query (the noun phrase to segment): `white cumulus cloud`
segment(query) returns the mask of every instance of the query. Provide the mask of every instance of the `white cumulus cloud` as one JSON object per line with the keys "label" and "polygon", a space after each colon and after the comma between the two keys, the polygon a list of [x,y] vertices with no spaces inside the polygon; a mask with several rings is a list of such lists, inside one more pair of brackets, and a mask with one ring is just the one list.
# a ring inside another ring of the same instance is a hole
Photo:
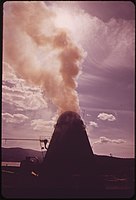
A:
{"label": "white cumulus cloud", "polygon": [[16,124],[22,123],[28,120],[29,118],[25,115],[19,113],[17,114],[13,114],[13,115],[9,113],[2,113],[2,117],[5,122],[6,120],[6,123],[18,123]]}
{"label": "white cumulus cloud", "polygon": [[31,121],[31,125],[33,129],[33,130],[38,131],[48,132],[52,133],[54,126],[54,121],[52,120],[47,121],[43,119],[35,119]]}
{"label": "white cumulus cloud", "polygon": [[114,115],[105,113],[101,113],[97,116],[100,120],[104,120],[105,121],[106,120],[111,121],[115,121],[116,119]]}
{"label": "white cumulus cloud", "polygon": [[89,125],[97,128],[98,126],[99,125],[95,122],[91,121],[90,120]]}
{"label": "white cumulus cloud", "polygon": [[103,144],[110,143],[119,144],[126,143],[126,141],[122,139],[112,139],[102,136],[92,144]]}
{"label": "white cumulus cloud", "polygon": [[3,63],[4,72],[3,75],[2,95],[2,100],[3,102],[9,104],[11,107],[12,105],[16,106],[17,110],[34,110],[46,108],[48,107],[46,100],[43,97],[43,95],[41,89],[38,87],[32,86],[27,84],[26,81],[20,78],[17,78],[13,69],[11,71],[11,67],[7,64]]}

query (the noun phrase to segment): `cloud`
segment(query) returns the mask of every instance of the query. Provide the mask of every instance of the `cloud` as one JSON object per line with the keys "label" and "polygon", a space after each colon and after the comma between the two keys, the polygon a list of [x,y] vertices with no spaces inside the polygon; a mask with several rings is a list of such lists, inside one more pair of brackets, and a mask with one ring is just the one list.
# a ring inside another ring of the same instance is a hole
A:
{"label": "cloud", "polygon": [[17,74],[29,83],[36,85],[41,88],[46,96],[56,107],[60,113],[68,110],[72,110],[78,112],[80,111],[79,104],[78,95],[76,91],[77,84],[76,80],[81,70],[81,65],[85,55],[83,49],[78,46],[70,35],[68,29],[58,27],[55,23],[57,13],[47,7],[44,2],[39,1],[32,2],[26,1],[28,2],[6,2],[4,5],[4,22],[3,35],[4,49],[3,47],[4,55],[4,61],[8,63],[13,67]]}
{"label": "cloud", "polygon": [[[96,64],[98,68],[107,68],[107,67],[111,68],[130,67],[134,68],[135,64],[135,53],[134,55],[135,49],[135,20],[116,19],[112,17],[109,21],[105,22],[100,19],[89,14],[82,9],[82,4],[77,4],[80,6],[73,6],[73,3],[68,6],[59,3],[58,5],[54,4],[53,9],[57,14],[57,20],[56,22],[58,26],[67,28],[70,32],[75,41],[81,44],[84,49],[86,50],[88,55],[87,58],[89,61],[90,69],[91,67],[90,63]],[[90,6],[91,8],[91,1]]]}
{"label": "cloud", "polygon": [[[8,65],[4,63],[3,65],[4,71],[3,75],[3,79],[2,84],[3,82],[2,89],[2,99],[3,103],[6,103],[10,105],[11,106],[16,106],[16,109],[19,110],[34,110],[46,108],[48,107],[46,100],[43,96],[41,89],[38,87],[33,86],[29,84],[29,85],[22,79],[17,77],[15,74],[14,70]],[[6,73],[5,71],[6,69]]]}
{"label": "cloud", "polygon": [[87,40],[85,46],[87,47],[88,57],[89,61],[95,64],[99,68],[120,68],[124,67],[128,68],[129,67],[134,68],[134,54],[135,50],[134,27],[134,21],[125,20],[121,19],[120,20],[112,19],[109,22],[105,23],[97,18],[95,17],[91,19],[90,20],[90,26],[91,26],[89,31],[90,31],[90,38],[87,38],[90,45],[88,47],[87,42]]}
{"label": "cloud", "polygon": [[89,114],[86,114],[87,117],[91,117],[93,115]]}
{"label": "cloud", "polygon": [[[97,67],[103,68],[106,67],[129,67],[134,66],[134,51],[135,46],[134,37],[135,33],[134,28],[134,20],[112,19],[107,22],[104,22],[98,18],[94,17],[87,13],[82,9],[82,5],[75,4],[76,6],[69,3],[70,6],[64,3],[58,4],[53,3],[51,7],[47,7],[42,3],[33,3],[21,3],[21,7],[19,3],[7,3],[5,6],[4,22],[8,23],[8,26],[4,26],[5,57],[5,61],[13,63],[14,69],[29,81],[41,86],[42,85],[46,92],[45,92],[52,101],[55,104],[59,107],[68,101],[68,105],[64,110],[68,109],[70,107],[68,97],[70,98],[69,91],[65,91],[64,85],[70,87],[74,90],[76,86],[75,80],[79,74],[79,66],[81,55],[83,52],[78,49],[79,44],[88,52],[88,62],[97,63]],[[76,92],[72,92],[72,97],[70,101],[74,102],[78,101]],[[64,89],[63,95],[58,95],[59,92],[57,88],[60,88],[61,92]],[[23,48],[15,41],[18,39]],[[52,71],[53,71],[57,75],[52,77]],[[11,16],[17,15],[13,21]],[[35,7],[37,8],[36,11],[39,15],[35,15]],[[11,32],[14,31],[12,35],[7,32]],[[66,66],[73,66],[68,69]],[[67,93],[65,100],[62,100]],[[11,57],[15,57],[17,59],[11,59]],[[55,83],[52,88],[51,83]],[[21,55],[17,58],[16,54]],[[15,37],[15,33],[19,37]],[[78,47],[74,44],[78,43]],[[48,29],[43,28],[48,26]],[[28,25],[33,24],[32,27]],[[12,51],[9,50],[11,47]],[[24,45],[24,40],[26,45]],[[57,51],[59,47],[59,52]]]}
{"label": "cloud", "polygon": [[11,107],[12,105],[16,106],[17,110],[35,110],[45,108],[47,108],[47,104],[45,100],[43,98],[41,92],[37,90],[38,91],[32,91],[28,89],[24,88],[16,88],[16,86],[15,85],[14,89],[7,86],[2,86],[2,93],[3,93],[2,97],[2,101],[9,104]]}
{"label": "cloud", "polygon": [[98,140],[93,143],[94,144],[105,144],[110,143],[119,144],[126,143],[126,141],[122,139],[110,139],[106,137],[102,136],[98,139]]}
{"label": "cloud", "polygon": [[104,120],[105,121],[106,120],[111,121],[115,121],[116,119],[114,115],[105,113],[101,113],[96,117],[100,119],[100,120]]}
{"label": "cloud", "polygon": [[31,121],[31,125],[34,131],[48,132],[51,133],[53,132],[53,130],[55,122],[52,120],[47,121],[43,119],[35,119]]}
{"label": "cloud", "polygon": [[90,120],[89,125],[94,127],[97,128],[98,126],[99,125],[95,122],[91,121]]}
{"label": "cloud", "polygon": [[11,84],[16,82],[18,78],[17,77],[15,74],[15,73],[14,69],[8,64],[9,63],[3,62],[3,66],[2,64],[3,70],[2,79],[5,81],[7,81],[11,83]]}
{"label": "cloud", "polygon": [[13,114],[13,115],[9,113],[2,113],[2,117],[5,122],[6,120],[6,123],[18,123],[16,124],[22,123],[28,120],[29,118],[26,116],[22,114],[17,113],[19,114]]}

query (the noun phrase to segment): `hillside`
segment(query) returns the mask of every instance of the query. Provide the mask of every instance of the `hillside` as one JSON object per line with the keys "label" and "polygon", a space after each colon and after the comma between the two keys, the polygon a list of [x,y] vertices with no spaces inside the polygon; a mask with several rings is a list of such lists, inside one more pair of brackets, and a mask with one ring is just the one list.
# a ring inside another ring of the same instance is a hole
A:
{"label": "hillside", "polygon": [[2,148],[1,153],[2,156],[1,157],[2,161],[17,162],[24,160],[26,157],[27,156],[32,156],[32,157],[34,156],[38,158],[40,162],[43,158],[43,154],[45,155],[45,153],[44,151],[42,155],[42,152],[40,151],[38,151],[30,149],[16,148]]}

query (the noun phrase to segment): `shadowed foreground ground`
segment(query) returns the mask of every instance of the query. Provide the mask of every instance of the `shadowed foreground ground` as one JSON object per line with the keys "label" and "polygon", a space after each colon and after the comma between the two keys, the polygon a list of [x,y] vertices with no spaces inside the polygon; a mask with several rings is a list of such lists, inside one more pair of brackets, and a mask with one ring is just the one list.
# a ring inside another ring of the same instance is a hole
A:
{"label": "shadowed foreground ground", "polygon": [[[1,192],[3,197],[8,198],[37,198],[35,199],[42,198],[109,198],[129,198],[133,197],[135,192],[134,189],[134,170],[133,166],[134,162],[130,164],[130,162],[128,159],[124,160],[125,159],[111,158],[104,158],[100,156],[96,156],[98,164],[102,166],[101,175],[102,180],[103,178],[103,183],[102,187],[97,190],[92,189],[91,185],[88,185],[88,188],[84,188],[82,189],[78,187],[79,181],[79,177],[77,176],[73,177],[73,181],[71,183],[71,188],[61,187],[63,188],[49,188],[45,186],[46,182],[41,184],[38,176],[31,175],[23,172],[17,167],[2,167],[2,183]],[[113,164],[112,169],[110,165],[109,167],[108,160],[111,159],[110,163]],[[124,170],[119,170],[124,164]],[[108,167],[104,167],[106,162]],[[39,170],[35,170],[36,173]]]}

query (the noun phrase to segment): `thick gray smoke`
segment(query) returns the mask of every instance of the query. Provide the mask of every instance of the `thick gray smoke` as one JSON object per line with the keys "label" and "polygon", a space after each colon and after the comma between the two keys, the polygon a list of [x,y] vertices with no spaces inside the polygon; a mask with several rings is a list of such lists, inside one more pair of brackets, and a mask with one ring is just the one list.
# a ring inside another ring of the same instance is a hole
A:
{"label": "thick gray smoke", "polygon": [[4,7],[4,13],[3,46],[4,53],[3,55],[4,59],[3,60],[8,63],[13,67],[17,75],[30,83],[41,87],[46,95],[52,102],[57,107],[58,113],[61,113],[68,110],[79,112],[79,104],[78,95],[75,89],[77,88],[76,79],[79,75],[80,69],[80,65],[84,56],[83,50],[78,47],[70,37],[68,31],[64,29],[57,28],[54,22],[57,15],[47,7],[44,3],[40,1],[34,2],[24,2],[20,1],[18,2],[6,1]]}

